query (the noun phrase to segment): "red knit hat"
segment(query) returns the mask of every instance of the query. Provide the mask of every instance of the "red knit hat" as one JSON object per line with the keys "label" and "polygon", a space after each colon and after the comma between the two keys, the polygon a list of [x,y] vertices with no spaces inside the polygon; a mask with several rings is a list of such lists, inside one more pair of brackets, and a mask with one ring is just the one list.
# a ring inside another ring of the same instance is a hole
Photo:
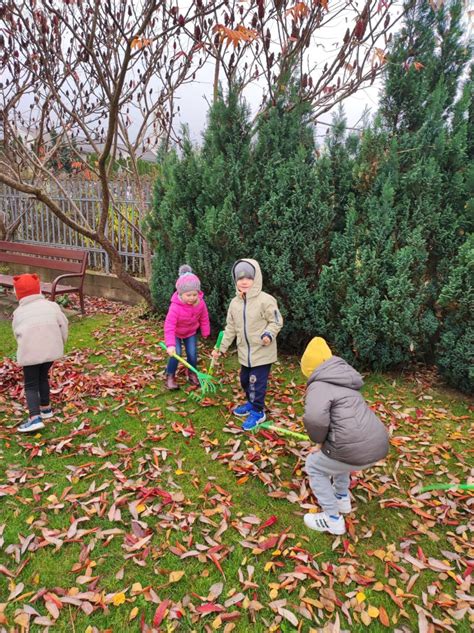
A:
{"label": "red knit hat", "polygon": [[13,280],[14,284],[14,288],[16,293],[17,299],[20,300],[25,297],[41,293],[39,276],[36,274],[24,274],[22,275],[14,276]]}

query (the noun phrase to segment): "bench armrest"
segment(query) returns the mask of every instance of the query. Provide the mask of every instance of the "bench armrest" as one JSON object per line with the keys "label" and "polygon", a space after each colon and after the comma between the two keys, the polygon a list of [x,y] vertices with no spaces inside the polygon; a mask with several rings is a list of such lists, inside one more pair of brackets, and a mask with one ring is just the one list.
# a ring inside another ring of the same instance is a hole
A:
{"label": "bench armrest", "polygon": [[60,280],[67,278],[82,277],[83,279],[84,275],[83,273],[66,273],[68,274],[63,274],[55,278],[53,282],[52,283],[51,289],[51,293],[54,293],[57,285]]}

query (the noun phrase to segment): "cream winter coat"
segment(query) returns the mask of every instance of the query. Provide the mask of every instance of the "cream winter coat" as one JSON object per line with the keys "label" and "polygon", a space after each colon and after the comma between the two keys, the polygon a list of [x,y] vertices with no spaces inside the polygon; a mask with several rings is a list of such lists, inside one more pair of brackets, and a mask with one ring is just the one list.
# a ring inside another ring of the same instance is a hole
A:
{"label": "cream winter coat", "polygon": [[[277,303],[274,297],[262,291],[262,274],[258,261],[251,259],[238,260],[249,262],[255,269],[255,275],[254,284],[242,298],[238,291],[229,306],[224,336],[219,350],[224,354],[236,338],[239,363],[246,367],[255,367],[275,362],[277,358],[277,349],[276,338],[283,324],[283,320],[279,311]],[[263,347],[262,338],[265,333],[270,335],[272,340],[270,345]]]}
{"label": "cream winter coat", "polygon": [[21,366],[30,366],[53,361],[63,356],[65,343],[68,335],[68,320],[57,303],[48,300],[41,294],[35,294],[23,298],[19,301],[19,305],[13,315],[13,332],[18,345],[17,354],[17,363]]}

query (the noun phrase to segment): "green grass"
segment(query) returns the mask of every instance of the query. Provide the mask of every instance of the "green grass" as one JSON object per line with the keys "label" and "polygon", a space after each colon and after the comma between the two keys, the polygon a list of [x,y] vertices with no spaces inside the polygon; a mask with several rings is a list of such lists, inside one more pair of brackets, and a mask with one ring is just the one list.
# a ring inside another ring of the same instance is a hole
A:
{"label": "green grass", "polygon": [[[231,354],[218,374],[223,383],[211,406],[202,406],[188,399],[184,390],[174,393],[165,391],[161,374],[166,360],[157,345],[161,335],[160,323],[138,321],[133,312],[121,317],[99,316],[71,320],[68,362],[55,368],[59,388],[70,376],[84,387],[56,395],[55,408],[60,415],[35,437],[21,437],[9,428],[14,412],[12,394],[0,395],[0,486],[16,486],[0,498],[0,525],[4,524],[0,564],[17,575],[12,579],[0,572],[0,623],[11,628],[27,604],[46,617],[47,595],[89,591],[88,604],[103,603],[88,614],[76,606],[63,605],[53,628],[58,631],[88,630],[138,631],[142,616],[149,627],[161,601],[171,601],[160,630],[181,631],[233,630],[216,612],[204,615],[195,610],[207,601],[211,586],[223,582],[222,593],[213,602],[222,605],[233,595],[242,592],[246,600],[225,609],[224,613],[238,612],[234,632],[297,630],[274,601],[285,600],[284,608],[300,622],[300,631],[315,631],[339,617],[342,629],[364,631],[368,605],[385,609],[391,622],[386,626],[376,616],[369,625],[372,631],[386,631],[417,622],[422,593],[428,596],[427,617],[449,622],[455,631],[472,630],[467,614],[458,621],[452,614],[462,606],[456,591],[463,593],[467,558],[472,555],[463,536],[467,519],[467,495],[437,493],[420,500],[408,492],[416,484],[467,478],[469,459],[468,427],[469,403],[454,392],[407,377],[372,375],[366,378],[365,395],[391,430],[393,442],[388,460],[360,476],[353,491],[358,510],[350,516],[350,533],[341,539],[308,531],[301,520],[306,506],[314,503],[302,471],[305,452],[293,441],[276,443],[261,436],[237,433],[228,410],[239,395],[236,358]],[[300,423],[303,390],[296,359],[282,358],[274,369],[269,406],[277,423]],[[453,552],[452,575],[427,568],[419,571],[403,558],[403,553],[446,561],[446,552]],[[158,495],[145,500],[135,521],[130,503],[138,501],[141,488],[167,491],[174,502],[163,506]],[[0,322],[0,343],[7,356],[16,351],[9,323]],[[258,525],[247,524],[248,534],[242,534],[244,517],[256,516],[262,523],[274,514],[278,521],[257,533]],[[126,548],[144,534],[152,537],[133,560]],[[74,520],[86,517],[77,530],[94,530],[69,539],[65,535]],[[255,544],[275,536],[275,544],[263,551],[245,545],[245,541]],[[104,604],[107,594],[124,592],[124,604]],[[201,555],[180,559],[178,551],[201,550]],[[121,529],[108,540],[98,530]],[[9,601],[8,595],[22,582],[20,595]],[[29,630],[44,630],[32,615]],[[313,611],[298,612],[309,597]],[[73,433],[99,426],[96,433],[77,435]],[[185,572],[176,582],[170,582],[170,573]],[[186,438],[182,431],[191,425],[196,433]],[[121,511],[120,519],[111,515],[114,503]],[[217,547],[214,561],[205,551]],[[404,592],[410,580],[414,583],[407,597]],[[20,547],[31,534],[31,546]],[[46,545],[45,536],[60,539]],[[95,379],[101,388],[92,396]],[[81,585],[82,576],[96,578]],[[433,520],[415,512],[426,512]]]}
{"label": "green grass", "polygon": [[[93,332],[109,323],[111,318],[109,315],[101,314],[85,318],[78,316],[74,316],[69,319],[69,338],[66,347],[66,353],[73,350],[86,348],[94,344]],[[0,346],[3,356],[13,356],[16,352],[16,344],[12,332],[12,328],[11,321],[0,320]]]}

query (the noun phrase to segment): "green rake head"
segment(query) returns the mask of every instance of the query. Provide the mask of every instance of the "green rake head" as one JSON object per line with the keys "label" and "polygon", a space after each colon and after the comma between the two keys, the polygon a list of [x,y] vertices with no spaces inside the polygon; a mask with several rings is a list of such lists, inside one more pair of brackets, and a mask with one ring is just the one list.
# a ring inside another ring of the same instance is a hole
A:
{"label": "green rake head", "polygon": [[197,401],[201,401],[204,397],[210,393],[216,392],[216,386],[213,379],[209,375],[199,372],[197,374],[200,386],[200,391],[192,391],[188,394],[190,398]]}
{"label": "green rake head", "polygon": [[[215,379],[207,374],[199,371],[179,355],[173,353],[173,357],[175,358],[191,371],[196,374],[200,385],[201,393],[194,391],[189,394],[190,397],[196,400],[200,400],[209,393],[214,393],[216,389]],[[167,351],[167,347],[164,342],[160,342],[159,345],[163,350]]]}

